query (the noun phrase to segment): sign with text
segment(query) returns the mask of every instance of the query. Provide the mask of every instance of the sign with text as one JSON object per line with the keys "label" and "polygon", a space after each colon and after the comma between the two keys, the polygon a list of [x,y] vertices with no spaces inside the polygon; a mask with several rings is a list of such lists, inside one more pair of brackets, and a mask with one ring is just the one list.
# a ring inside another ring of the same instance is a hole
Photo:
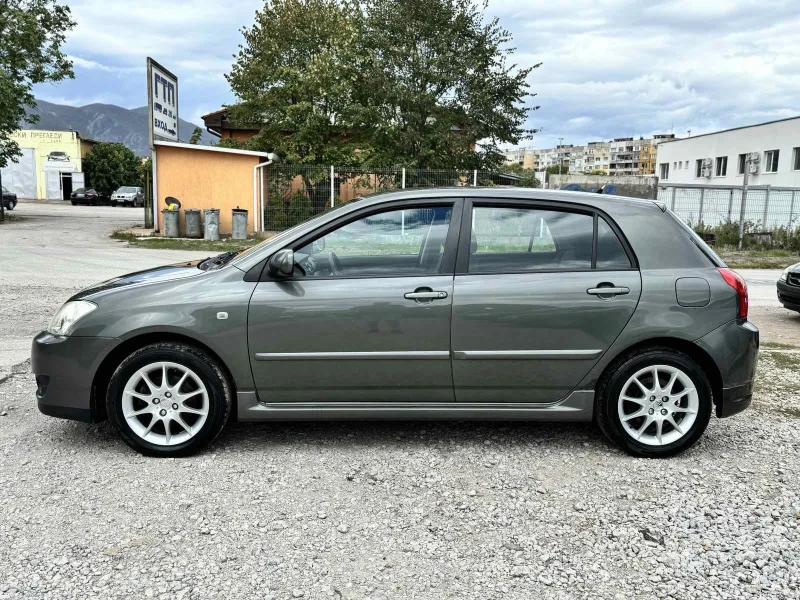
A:
{"label": "sign with text", "polygon": [[149,126],[149,142],[152,150],[155,140],[179,141],[178,114],[178,78],[151,58],[147,57]]}

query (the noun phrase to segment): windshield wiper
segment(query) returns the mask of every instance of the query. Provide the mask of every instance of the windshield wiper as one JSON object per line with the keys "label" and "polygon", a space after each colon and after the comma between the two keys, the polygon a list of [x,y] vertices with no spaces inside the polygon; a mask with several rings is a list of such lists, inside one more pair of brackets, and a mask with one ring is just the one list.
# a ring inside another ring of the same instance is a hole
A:
{"label": "windshield wiper", "polygon": [[235,250],[223,253],[216,256],[205,259],[197,265],[200,270],[213,270],[222,267],[234,257],[242,251],[239,250]]}

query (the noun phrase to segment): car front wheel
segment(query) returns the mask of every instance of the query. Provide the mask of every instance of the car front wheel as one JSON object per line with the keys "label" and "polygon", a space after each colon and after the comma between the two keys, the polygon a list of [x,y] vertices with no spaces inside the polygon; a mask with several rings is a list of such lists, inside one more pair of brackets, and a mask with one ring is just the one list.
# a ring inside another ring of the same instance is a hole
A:
{"label": "car front wheel", "polygon": [[218,364],[204,352],[189,345],[176,343],[156,343],[137,350],[125,359],[112,375],[106,401],[106,407],[110,419],[126,443],[143,454],[154,456],[186,456],[196,452],[208,444],[220,434],[231,410],[231,390],[226,378]]}
{"label": "car front wheel", "polygon": [[656,458],[672,456],[688,449],[698,441],[707,427],[713,407],[712,393],[708,378],[700,366],[687,354],[668,348],[649,348],[629,354],[612,365],[600,384],[597,401],[597,420],[601,429],[608,438],[632,455]]}

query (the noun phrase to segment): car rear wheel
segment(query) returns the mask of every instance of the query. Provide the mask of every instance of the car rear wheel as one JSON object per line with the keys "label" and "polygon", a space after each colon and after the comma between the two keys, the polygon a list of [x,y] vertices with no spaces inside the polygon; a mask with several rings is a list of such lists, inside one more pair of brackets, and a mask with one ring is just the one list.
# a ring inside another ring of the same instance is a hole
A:
{"label": "car rear wheel", "polygon": [[107,394],[106,405],[109,417],[125,442],[137,451],[150,456],[186,456],[196,452],[208,444],[219,435],[230,413],[232,396],[229,384],[219,365],[205,353],[189,345],[176,343],[158,343],[149,345],[134,352],[121,363],[112,376]]}
{"label": "car rear wheel", "polygon": [[12,201],[11,200],[7,206],[7,209],[13,211],[17,204],[17,201],[13,200]]}
{"label": "car rear wheel", "polygon": [[656,458],[672,456],[688,449],[698,441],[707,427],[713,407],[711,387],[707,377],[700,366],[689,356],[673,349],[660,347],[636,351],[615,362],[608,370],[598,389],[597,408],[597,420],[601,429],[608,438],[632,455]]}

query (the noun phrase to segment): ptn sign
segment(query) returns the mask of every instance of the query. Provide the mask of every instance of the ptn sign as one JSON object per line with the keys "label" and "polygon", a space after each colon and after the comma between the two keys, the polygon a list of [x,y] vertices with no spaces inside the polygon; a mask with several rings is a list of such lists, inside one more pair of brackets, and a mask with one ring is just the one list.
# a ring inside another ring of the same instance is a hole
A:
{"label": "ptn sign", "polygon": [[150,119],[149,129],[151,149],[153,146],[153,142],[158,139],[179,142],[178,113],[178,86],[177,77],[148,56],[147,63],[148,89],[148,103]]}

